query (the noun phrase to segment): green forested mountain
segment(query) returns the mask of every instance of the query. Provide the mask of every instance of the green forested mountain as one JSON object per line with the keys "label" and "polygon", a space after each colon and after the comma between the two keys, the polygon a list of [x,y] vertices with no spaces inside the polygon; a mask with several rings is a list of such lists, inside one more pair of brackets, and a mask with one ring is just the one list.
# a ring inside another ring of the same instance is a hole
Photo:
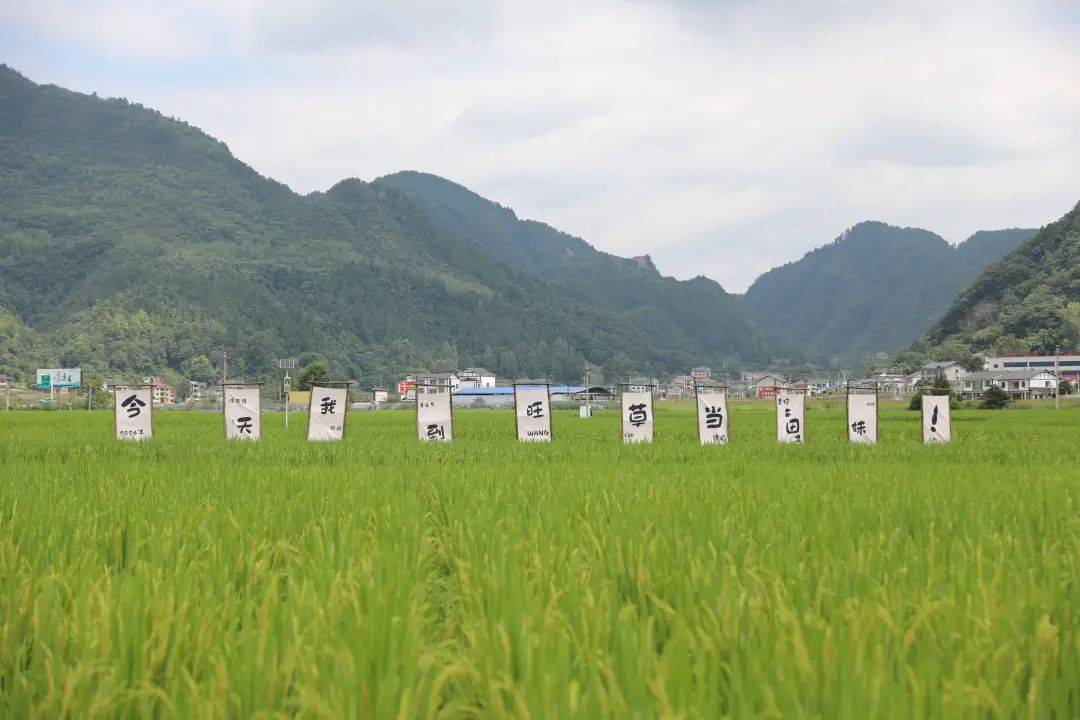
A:
{"label": "green forested mountain", "polygon": [[849,229],[829,245],[814,250],[797,261],[780,266],[760,276],[748,290],[742,300],[764,326],[811,357],[823,360],[835,355],[847,361],[878,352],[892,352],[912,342],[946,309],[953,296],[985,267],[1034,234],[1035,230],[1017,229],[980,232],[954,248],[938,235],[922,229],[894,227],[880,222],[863,222]]}
{"label": "green forested mountain", "polygon": [[1057,348],[1080,348],[1080,203],[1058,221],[1046,226],[1012,252],[988,267],[956,297],[951,306],[914,347],[914,351],[942,357],[1011,352],[1050,354]]}
{"label": "green forested mountain", "polygon": [[[702,278],[683,283],[661,277],[650,263],[605,256],[584,243],[536,223],[522,223],[506,236],[493,220],[491,232],[481,231],[496,206],[475,196],[477,216],[457,225],[392,178],[373,184],[347,179],[324,193],[301,196],[236,160],[224,145],[191,126],[125,100],[98,98],[32,82],[0,65],[0,370],[25,372],[38,365],[82,366],[92,374],[171,372],[197,378],[208,374],[218,351],[228,350],[235,375],[264,376],[282,356],[328,360],[333,374],[382,383],[410,370],[482,364],[506,375],[548,375],[561,380],[578,377],[586,361],[603,366],[609,374],[671,370],[732,359],[765,360],[774,353],[773,343],[718,285]],[[567,250],[585,259],[580,264],[565,256]]]}

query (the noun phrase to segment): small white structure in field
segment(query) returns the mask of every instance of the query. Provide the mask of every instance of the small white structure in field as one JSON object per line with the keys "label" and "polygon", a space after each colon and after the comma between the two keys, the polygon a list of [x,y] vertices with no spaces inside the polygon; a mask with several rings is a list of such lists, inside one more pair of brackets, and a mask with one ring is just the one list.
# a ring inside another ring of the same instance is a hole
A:
{"label": "small white structure in field", "polygon": [[552,437],[550,388],[550,382],[546,380],[531,380],[527,381],[515,381],[513,386],[515,406],[516,434],[519,441],[526,442],[550,442]]}
{"label": "small white structure in field", "polygon": [[922,395],[922,422],[924,444],[946,443],[951,441],[951,426],[950,395]]}
{"label": "small white structure in field", "polygon": [[847,390],[846,409],[846,420],[849,442],[863,444],[876,444],[878,439],[878,392],[877,383],[870,385],[848,385]]}
{"label": "small white structure in field", "polygon": [[422,441],[452,442],[453,438],[453,410],[451,385],[447,379],[426,382],[422,379],[416,388],[417,428],[418,438]]}
{"label": "small white structure in field", "polygon": [[139,441],[151,439],[153,432],[153,391],[149,384],[134,386],[114,386],[114,419],[116,438],[125,441]]}
{"label": "small white structure in field", "polygon": [[337,383],[327,383],[321,386],[313,385],[310,393],[307,437],[308,441],[339,441],[343,439],[347,410],[348,391],[351,381]]}
{"label": "small white structure in field", "polygon": [[261,410],[260,383],[226,383],[222,386],[223,400],[223,414],[225,437],[231,439],[258,441],[261,436]]}
{"label": "small white structure in field", "polygon": [[782,443],[804,443],[806,438],[805,419],[805,409],[806,387],[796,388],[785,387],[776,389],[776,410],[777,440]]}
{"label": "small white structure in field", "polygon": [[695,386],[699,439],[702,445],[725,444],[729,441],[730,429],[730,421],[727,406],[727,388],[722,385],[711,384]]}

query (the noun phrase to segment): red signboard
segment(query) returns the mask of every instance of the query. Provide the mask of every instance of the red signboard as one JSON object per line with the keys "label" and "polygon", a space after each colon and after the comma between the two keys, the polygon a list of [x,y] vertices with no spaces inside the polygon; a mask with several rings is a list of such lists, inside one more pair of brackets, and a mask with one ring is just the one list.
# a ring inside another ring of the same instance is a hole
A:
{"label": "red signboard", "polygon": [[757,387],[757,398],[775,398],[778,392],[778,388],[774,386]]}

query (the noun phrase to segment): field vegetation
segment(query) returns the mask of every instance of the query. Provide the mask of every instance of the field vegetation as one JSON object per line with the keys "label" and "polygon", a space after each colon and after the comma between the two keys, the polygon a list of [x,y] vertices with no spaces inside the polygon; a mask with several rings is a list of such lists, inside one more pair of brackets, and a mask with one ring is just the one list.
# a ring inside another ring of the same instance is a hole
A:
{"label": "field vegetation", "polygon": [[883,408],[880,446],[850,446],[845,440],[842,402],[810,405],[807,446],[778,446],[770,404],[734,403],[731,446],[697,446],[691,406],[662,407],[653,446],[623,447],[613,412],[582,420],[567,411],[556,412],[551,446],[517,444],[507,411],[458,411],[453,445],[420,445],[409,412],[353,413],[342,444],[307,444],[297,415],[286,433],[280,414],[267,416],[262,444],[227,444],[218,414],[192,412],[158,413],[152,442],[118,444],[109,412],[0,412],[0,717],[829,717],[1080,717],[1080,406],[955,411],[953,445],[923,447],[917,415],[898,405]]}

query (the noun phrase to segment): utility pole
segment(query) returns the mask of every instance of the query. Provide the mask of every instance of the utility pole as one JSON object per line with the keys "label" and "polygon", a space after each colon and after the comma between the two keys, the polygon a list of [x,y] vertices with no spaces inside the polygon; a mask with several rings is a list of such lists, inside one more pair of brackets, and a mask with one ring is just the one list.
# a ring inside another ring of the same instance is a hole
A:
{"label": "utility pole", "polygon": [[1060,346],[1055,346],[1055,390],[1054,394],[1055,400],[1055,409],[1060,409],[1060,383],[1061,385],[1059,365]]}

